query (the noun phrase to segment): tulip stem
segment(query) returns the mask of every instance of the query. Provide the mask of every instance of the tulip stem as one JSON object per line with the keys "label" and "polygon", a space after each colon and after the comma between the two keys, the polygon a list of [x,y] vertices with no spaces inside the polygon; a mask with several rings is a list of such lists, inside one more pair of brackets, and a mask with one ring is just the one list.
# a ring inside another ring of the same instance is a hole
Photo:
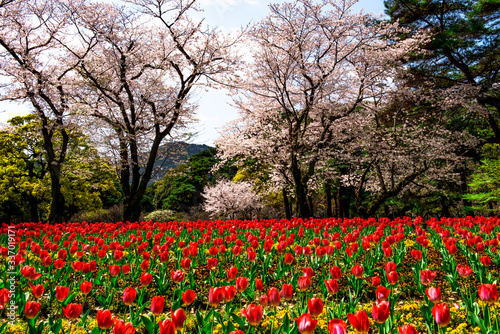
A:
{"label": "tulip stem", "polygon": [[272,318],[270,332],[271,334],[273,333],[274,325],[274,321],[276,317],[276,315],[277,309],[275,305],[274,307],[274,317]]}
{"label": "tulip stem", "polygon": [[211,333],[213,333],[214,324],[215,320],[215,308],[214,308],[212,316],[212,320]]}

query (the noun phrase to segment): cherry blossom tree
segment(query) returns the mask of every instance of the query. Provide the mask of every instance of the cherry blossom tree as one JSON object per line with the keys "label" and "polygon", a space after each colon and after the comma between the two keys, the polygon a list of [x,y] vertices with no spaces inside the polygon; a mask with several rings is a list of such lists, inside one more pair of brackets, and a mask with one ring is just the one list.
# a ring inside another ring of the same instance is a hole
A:
{"label": "cherry blossom tree", "polygon": [[246,181],[234,182],[224,179],[218,181],[215,185],[206,187],[202,195],[205,199],[204,206],[204,210],[210,214],[213,219],[249,219],[253,217],[258,210],[262,209],[259,197],[254,190],[254,185],[250,182]]}
{"label": "cherry blossom tree", "polygon": [[195,87],[222,81],[222,76],[232,71],[238,60],[230,49],[238,38],[225,35],[213,29],[203,27],[202,23],[189,18],[188,13],[195,9],[195,1],[160,1],[139,0],[130,2],[128,8],[105,4],[90,4],[85,12],[81,12],[75,22],[80,39],[86,40],[88,35],[98,35],[99,42],[88,54],[76,48],[67,47],[79,63],[81,93],[78,98],[82,111],[104,126],[110,136],[108,142],[119,147],[121,184],[124,192],[124,219],[133,221],[138,220],[141,212],[141,200],[151,179],[156,161],[166,140],[182,133],[193,119],[196,107],[190,100]]}
{"label": "cherry blossom tree", "polygon": [[450,121],[437,105],[430,104],[419,92],[397,85],[399,87],[371,104],[365,104],[364,112],[368,115],[366,124],[358,130],[359,134],[353,133],[355,139],[351,141],[339,153],[350,168],[350,172],[343,176],[342,183],[352,186],[355,190],[355,203],[358,215],[365,217],[374,216],[377,210],[390,198],[403,196],[406,192],[421,196],[437,190],[434,184],[444,180],[453,180],[459,183],[459,174],[456,169],[469,158],[463,154],[479,142],[474,136],[460,130],[448,129],[447,125]]}
{"label": "cherry blossom tree", "polygon": [[[49,222],[62,222],[65,202],[61,189],[61,169],[65,161],[69,140],[67,129],[68,124],[67,118],[75,106],[72,102],[73,82],[72,73],[79,63],[79,59],[72,62],[67,61],[62,45],[70,38],[68,34],[70,24],[69,15],[65,9],[66,3],[59,1],[36,0],[32,1],[0,1],[0,74],[7,80],[1,89],[0,97],[2,101],[28,102],[42,124],[41,130],[51,182],[51,198]],[[83,55],[95,44],[95,40],[91,36],[81,46]],[[55,140],[55,133],[61,134],[61,140]],[[81,3],[74,3],[75,8],[79,7]]]}
{"label": "cherry blossom tree", "polygon": [[381,37],[397,30],[397,25],[379,25],[373,16],[349,12],[355,1],[323,1],[318,4],[307,0],[299,0],[279,5],[271,5],[269,16],[254,26],[250,33],[253,61],[244,75],[238,87],[239,97],[235,102],[240,111],[241,117],[227,126],[218,142],[223,160],[238,155],[257,157],[273,166],[273,181],[278,189],[293,189],[296,216],[307,217],[313,214],[311,195],[317,184],[317,169],[325,169],[335,151],[333,144],[342,146],[342,137],[351,137],[337,130],[339,122],[356,127],[367,121],[353,116],[367,99],[380,94],[391,85],[390,79],[394,64],[417,43],[410,41],[394,46]]}

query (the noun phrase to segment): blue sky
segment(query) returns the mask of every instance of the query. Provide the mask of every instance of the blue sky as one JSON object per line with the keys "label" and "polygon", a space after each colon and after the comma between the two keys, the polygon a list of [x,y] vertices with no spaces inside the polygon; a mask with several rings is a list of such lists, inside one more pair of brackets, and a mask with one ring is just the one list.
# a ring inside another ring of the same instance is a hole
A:
{"label": "blue sky", "polygon": [[[211,26],[216,26],[226,31],[238,28],[246,25],[250,22],[255,22],[260,20],[266,16],[268,12],[268,4],[277,2],[279,1],[259,0],[199,0],[200,6],[205,11],[201,14],[205,17],[205,23]],[[238,116],[236,110],[229,105],[231,101],[224,91],[217,91],[211,90],[207,92],[201,92],[197,94],[196,99],[199,105],[197,114],[199,121],[193,128],[194,131],[198,132],[198,136],[192,140],[195,143],[213,145],[214,140],[218,135],[217,129]],[[0,103],[0,123],[6,123],[12,116],[28,114],[29,110],[29,106],[20,105],[6,102]],[[362,10],[368,13],[383,14],[384,9],[383,0],[361,0],[353,6],[356,11]]]}

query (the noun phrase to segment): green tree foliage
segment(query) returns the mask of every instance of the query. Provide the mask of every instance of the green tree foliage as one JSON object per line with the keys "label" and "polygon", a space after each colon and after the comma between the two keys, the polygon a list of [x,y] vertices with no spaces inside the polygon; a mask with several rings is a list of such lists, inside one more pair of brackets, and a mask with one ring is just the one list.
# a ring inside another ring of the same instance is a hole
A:
{"label": "green tree foliage", "polygon": [[[9,121],[10,126],[0,132],[0,216],[6,220],[26,220],[37,221],[45,218],[49,215],[51,196],[51,184],[48,169],[46,155],[40,133],[40,124],[33,115],[21,117],[15,117]],[[115,186],[118,182],[115,171],[105,160],[101,158],[89,139],[80,131],[76,129],[67,129],[70,138],[66,162],[62,165],[61,176],[62,193],[66,199],[64,217],[68,218],[77,212],[83,210],[94,210],[103,206],[103,197],[107,203],[110,198],[117,198],[121,196]],[[56,133],[53,142],[55,148],[60,144],[60,135]]]}
{"label": "green tree foliage", "polygon": [[50,183],[46,176],[48,167],[46,162],[43,158],[43,151],[34,120],[35,116],[27,116],[25,117],[15,117],[8,122],[12,125],[14,131],[9,132],[5,131],[0,132],[0,217],[7,219],[12,216],[23,217],[28,217],[32,221],[39,221],[39,206],[42,201],[47,201],[50,196]]}
{"label": "green tree foliage", "polygon": [[500,58],[500,2],[496,0],[385,0],[386,12],[393,21],[399,20],[401,24],[410,29],[408,36],[419,30],[426,30],[433,34],[428,44],[422,46],[421,52],[413,54],[408,64],[407,84],[422,89],[429,89],[436,99],[449,100],[448,109],[457,110],[463,109],[463,99],[484,107],[475,111],[471,117],[486,119],[496,142],[500,144],[500,131],[498,124],[500,113],[500,88],[499,84]]}
{"label": "green tree foliage", "polygon": [[201,193],[206,185],[214,182],[214,176],[210,171],[217,161],[215,157],[215,147],[198,153],[192,156],[187,160],[186,164],[182,164],[167,172],[163,179],[154,184],[155,194],[154,202],[157,209],[164,209],[187,212],[190,207],[201,204],[202,199]]}
{"label": "green tree foliage", "polygon": [[483,147],[481,164],[476,173],[472,175],[472,180],[469,186],[471,189],[471,193],[465,195],[465,199],[472,200],[476,205],[472,208],[492,212],[498,211],[500,202],[500,145],[496,144],[488,144]]}

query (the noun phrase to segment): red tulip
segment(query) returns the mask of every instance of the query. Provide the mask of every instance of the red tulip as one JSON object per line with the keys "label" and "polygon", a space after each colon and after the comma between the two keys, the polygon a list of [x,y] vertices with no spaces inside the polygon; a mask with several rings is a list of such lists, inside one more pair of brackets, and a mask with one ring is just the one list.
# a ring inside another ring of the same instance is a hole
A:
{"label": "red tulip", "polygon": [[181,260],[181,267],[186,270],[190,270],[189,269],[191,266],[191,260],[190,258],[186,258]]}
{"label": "red tulip", "polygon": [[113,257],[115,261],[118,261],[122,259],[123,257],[123,251],[117,250],[115,250],[113,254]]}
{"label": "red tulip", "polygon": [[398,328],[400,334],[418,334],[418,333],[415,328],[411,325],[404,325]]}
{"label": "red tulip", "polygon": [[360,278],[362,277],[364,272],[364,268],[360,265],[354,265],[352,269],[352,273],[356,278]]}
{"label": "red tulip", "polygon": [[140,266],[142,271],[147,271],[149,268],[150,264],[148,260],[144,260],[142,261]]}
{"label": "red tulip", "polygon": [[39,303],[32,301],[27,301],[25,305],[25,315],[28,319],[32,319],[35,317],[36,317],[40,310],[40,303]]}
{"label": "red tulip", "polygon": [[173,322],[168,319],[166,319],[164,320],[159,322],[159,334],[175,334],[175,326]]}
{"label": "red tulip", "polygon": [[[123,274],[127,274],[131,272],[131,266],[128,264],[126,264],[122,266],[122,272]],[[135,332],[135,329],[134,330]]]}
{"label": "red tulip", "polygon": [[281,293],[281,297],[287,301],[291,300],[293,296],[293,288],[291,284],[283,284]]}
{"label": "red tulip", "polygon": [[484,284],[479,287],[478,292],[479,298],[483,301],[489,303],[493,303],[497,301],[498,299],[498,290],[496,284]]}
{"label": "red tulip", "polygon": [[43,258],[43,265],[47,267],[51,265],[52,261],[52,258],[49,256],[45,256],[47,257]]}
{"label": "red tulip", "polygon": [[436,322],[440,327],[444,327],[450,323],[451,319],[450,311],[446,303],[442,303],[440,304],[436,304],[432,309],[432,313],[434,318]]}
{"label": "red tulip", "polygon": [[210,270],[214,269],[218,264],[218,259],[214,258],[207,258],[207,268]]}
{"label": "red tulip", "polygon": [[383,301],[387,300],[390,294],[391,290],[386,288],[382,286],[379,286],[376,291],[377,300],[379,301]]}
{"label": "red tulip", "polygon": [[264,307],[266,307],[267,306],[269,302],[268,295],[266,294],[262,294],[259,298],[259,303]]}
{"label": "red tulip", "polygon": [[480,242],[479,242],[476,247],[477,248],[477,252],[480,253],[484,251],[485,247],[484,243]]}
{"label": "red tulip", "polygon": [[118,275],[119,275],[120,271],[121,271],[121,267],[118,265],[110,265],[109,268],[110,276],[115,277]]}
{"label": "red tulip", "polygon": [[134,328],[132,323],[130,322],[126,323],[122,320],[117,320],[114,324],[114,326],[112,332],[114,334],[135,334],[135,328]]}
{"label": "red tulip", "polygon": [[80,304],[75,304],[71,303],[67,305],[65,309],[63,306],[63,312],[66,317],[71,320],[77,319],[81,314],[82,310],[82,305]]}
{"label": "red tulip", "polygon": [[307,290],[307,289],[310,285],[311,282],[309,276],[300,276],[298,279],[298,289],[302,291]]}
{"label": "red tulip", "polygon": [[186,319],[186,316],[183,309],[180,308],[175,311],[171,311],[172,322],[174,323],[175,330],[181,330]]}
{"label": "red tulip", "polygon": [[185,304],[188,305],[192,304],[196,296],[195,292],[192,290],[189,289],[182,293],[182,298]]}
{"label": "red tulip", "polygon": [[80,286],[80,289],[83,294],[86,295],[91,292],[92,284],[91,282],[83,281]]}
{"label": "red tulip", "polygon": [[373,287],[377,287],[381,284],[381,280],[378,276],[374,276],[371,281],[371,283]]}
{"label": "red tulip", "polygon": [[312,268],[310,267],[307,267],[303,268],[304,277],[305,276],[306,276],[310,278],[312,278],[314,276],[314,272]]}
{"label": "red tulip", "polygon": [[213,246],[209,248],[208,251],[210,254],[210,256],[214,256],[218,254],[219,254],[219,249],[217,247]]}
{"label": "red tulip", "polygon": [[372,316],[375,322],[380,323],[381,323],[385,322],[388,318],[390,314],[390,311],[389,302],[385,301],[381,301],[376,304],[374,302],[372,310]]}
{"label": "red tulip", "polygon": [[260,278],[256,278],[255,281],[255,290],[260,291],[264,290],[263,289],[263,283],[261,279]]}
{"label": "red tulip", "polygon": [[235,245],[234,247],[233,245],[232,251],[234,256],[238,256],[241,252],[241,248],[239,246]]}
{"label": "red tulip", "polygon": [[58,259],[54,261],[54,266],[56,269],[60,269],[63,268],[65,264],[64,260],[60,259]]}
{"label": "red tulip", "polygon": [[451,244],[446,244],[445,246],[450,254],[453,255],[457,253],[458,249],[455,243],[449,243]]}
{"label": "red tulip", "polygon": [[229,302],[233,300],[236,294],[236,287],[231,285],[229,286],[222,287],[223,291],[223,297],[226,302]]}
{"label": "red tulip", "polygon": [[327,279],[329,280],[324,280],[325,285],[328,292],[328,293],[332,294],[336,294],[338,292],[339,288],[338,282],[334,279]]}
{"label": "red tulip", "polygon": [[101,310],[97,312],[97,322],[98,326],[100,329],[104,329],[106,330],[112,327],[115,319],[113,318],[111,313],[110,310]]}
{"label": "red tulip", "polygon": [[1,289],[0,290],[0,309],[3,309],[5,304],[10,300],[10,292],[8,289],[4,288],[3,288]]}
{"label": "red tulip", "polygon": [[310,315],[314,318],[318,317],[322,312],[323,310],[323,304],[321,300],[321,299],[312,297],[314,298],[310,298],[308,302],[308,308]]}
{"label": "red tulip", "polygon": [[160,258],[160,262],[163,263],[167,263],[169,259],[169,252],[167,251],[165,251],[161,253],[159,257]]}
{"label": "red tulip", "polygon": [[227,277],[228,281],[231,281],[235,279],[237,275],[238,271],[239,270],[235,267],[230,267],[227,271]]}
{"label": "red tulip", "polygon": [[255,305],[251,304],[245,309],[244,307],[241,311],[241,314],[246,318],[249,324],[253,326],[257,326],[261,321],[263,316],[263,309],[262,305]]}
{"label": "red tulip", "polygon": [[29,280],[32,281],[36,280],[41,277],[42,274],[40,273],[36,273],[36,269],[34,267],[26,266],[21,269],[21,273],[23,276],[24,277]]}
{"label": "red tulip", "polygon": [[69,292],[69,288],[67,287],[61,286],[57,286],[55,290],[56,299],[60,302],[63,302],[68,296]]}
{"label": "red tulip", "polygon": [[339,319],[333,319],[329,321],[328,328],[329,334],[346,334],[347,332],[347,324],[343,321]]}
{"label": "red tulip", "polygon": [[144,287],[149,285],[152,281],[152,275],[149,273],[142,273],[141,276],[141,286]]}
{"label": "red tulip", "polygon": [[249,282],[249,279],[246,277],[237,277],[236,280],[235,287],[236,285],[236,290],[241,293],[245,291],[248,286]]}
{"label": "red tulip", "polygon": [[441,295],[440,288],[431,287],[427,289],[426,288],[425,292],[429,299],[429,300],[435,304],[439,303],[441,300]]}
{"label": "red tulip", "polygon": [[465,266],[461,265],[457,265],[457,271],[459,274],[461,276],[465,278],[466,278],[472,274],[473,272],[473,270],[467,265]]}
{"label": "red tulip", "polygon": [[389,261],[385,266],[386,273],[389,273],[393,271],[396,271],[396,267],[397,267],[396,263],[395,263],[391,261]]}
{"label": "red tulip", "polygon": [[392,254],[392,248],[390,247],[385,247],[387,248],[383,248],[384,256],[386,257],[390,257]]}
{"label": "red tulip", "polygon": [[43,295],[44,291],[44,286],[40,284],[35,286],[33,284],[31,287],[32,289],[32,293],[35,298],[39,298]]}
{"label": "red tulip", "polygon": [[132,304],[134,301],[137,295],[137,290],[131,287],[126,287],[123,292],[123,303],[128,306]]}
{"label": "red tulip", "polygon": [[280,294],[278,290],[274,287],[271,287],[268,292],[268,296],[269,304],[275,307],[279,306],[280,302]]}
{"label": "red tulip", "polygon": [[179,269],[173,272],[171,272],[171,277],[174,283],[181,283],[184,279],[185,275],[183,271]]}
{"label": "red tulip", "polygon": [[310,314],[306,313],[301,315],[298,319],[295,319],[297,323],[299,332],[302,334],[309,334],[313,333],[317,325],[317,320],[313,319]]}
{"label": "red tulip", "polygon": [[289,253],[286,253],[284,257],[284,264],[289,265],[291,265],[293,263],[294,259],[293,255]]}
{"label": "red tulip", "polygon": [[411,253],[412,257],[418,261],[420,261],[422,258],[422,252],[418,250],[412,250]]}
{"label": "red tulip", "polygon": [[241,330],[235,330],[228,333],[231,334],[244,334],[246,333]]}
{"label": "red tulip", "polygon": [[365,311],[359,310],[355,315],[350,313],[348,315],[348,319],[351,324],[355,329],[357,333],[362,333],[364,334],[369,332],[369,321],[368,316]]}
{"label": "red tulip", "polygon": [[159,316],[163,311],[165,303],[165,301],[164,297],[158,296],[156,296],[152,298],[151,309],[152,314],[156,316]]}
{"label": "red tulip", "polygon": [[256,257],[256,252],[252,250],[248,250],[247,253],[247,257],[248,261],[253,262],[255,261]]}
{"label": "red tulip", "polygon": [[335,280],[339,280],[341,277],[341,270],[338,266],[334,266],[330,268],[330,270],[331,278]]}
{"label": "red tulip", "polygon": [[436,273],[428,269],[424,270],[422,270],[420,271],[421,279],[421,283],[426,286],[431,284],[437,275]]}
{"label": "red tulip", "polygon": [[479,258],[481,259],[480,260],[484,267],[485,266],[490,266],[491,264],[491,258],[488,256],[483,256]]}
{"label": "red tulip", "polygon": [[397,284],[399,277],[397,273],[398,272],[393,271],[388,274],[387,275],[387,279],[389,283],[389,284],[393,285]]}
{"label": "red tulip", "polygon": [[215,287],[211,287],[209,291],[208,301],[210,306],[213,307],[217,307],[220,303],[224,297],[225,293],[224,292],[224,288]]}

